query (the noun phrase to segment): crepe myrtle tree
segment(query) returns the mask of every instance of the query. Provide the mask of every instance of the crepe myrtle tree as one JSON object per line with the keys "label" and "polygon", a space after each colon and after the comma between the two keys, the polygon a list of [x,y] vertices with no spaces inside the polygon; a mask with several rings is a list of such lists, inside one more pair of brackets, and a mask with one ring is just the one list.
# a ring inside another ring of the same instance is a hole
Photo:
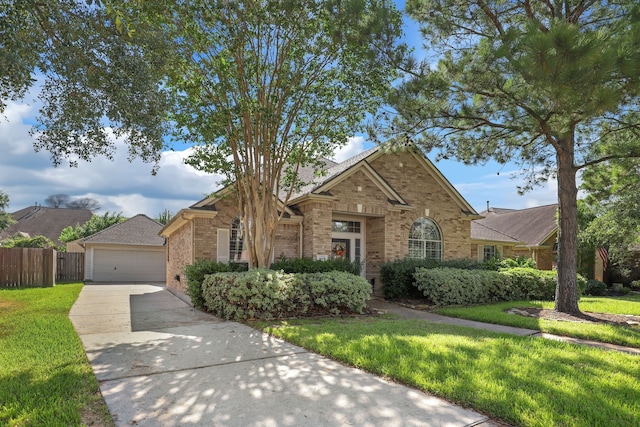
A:
{"label": "crepe myrtle tree", "polygon": [[[453,0],[407,0],[407,13],[419,23],[421,33],[431,57],[421,62],[413,61],[402,67],[406,73],[403,83],[391,92],[389,113],[380,115],[379,137],[394,137],[397,145],[412,140],[426,150],[437,149],[439,158],[456,157],[469,165],[493,158],[501,163],[517,162],[520,166],[528,184],[518,189],[522,192],[550,178],[558,180],[559,223],[559,254],[555,309],[560,312],[579,313],[576,277],[577,230],[577,172],[585,168],[614,159],[640,156],[638,145],[630,143],[622,134],[640,129],[638,110],[640,86],[640,23],[639,4],[634,0],[609,1]],[[589,150],[597,144],[603,148],[599,151]]]}
{"label": "crepe myrtle tree", "polygon": [[393,62],[407,50],[396,43],[401,33],[401,15],[388,0],[330,0],[310,2],[305,0],[178,1],[150,2],[139,0],[55,0],[45,3],[35,0],[5,0],[0,11],[0,86],[2,90],[1,112],[9,99],[21,99],[35,83],[33,76],[40,73],[44,79],[41,96],[43,107],[34,130],[35,149],[49,151],[56,166],[65,160],[74,166],[78,159],[89,160],[96,156],[112,157],[115,146],[109,138],[109,127],[128,144],[130,157],[140,157],[157,165],[169,131],[180,141],[195,144],[195,150],[188,163],[203,171],[223,173],[235,190],[244,222],[252,266],[267,266],[272,257],[274,233],[282,212],[276,208],[278,200],[286,201],[300,184],[295,177],[300,165],[313,164],[359,131],[363,117],[376,111],[396,74]]}
{"label": "crepe myrtle tree", "polygon": [[177,53],[167,85],[174,90],[177,106],[172,117],[180,131],[178,138],[195,143],[195,151],[186,162],[199,170],[223,174],[242,215],[251,266],[267,267],[273,258],[276,227],[284,212],[277,203],[286,202],[302,183],[297,180],[297,170],[303,165],[316,165],[320,157],[332,155],[334,149],[360,130],[364,118],[378,109],[396,75],[393,60],[405,51],[396,41],[401,34],[401,13],[385,0],[333,0],[323,1],[291,0],[231,1],[179,1],[169,12],[162,10],[152,19],[161,21],[169,39],[174,41]]}

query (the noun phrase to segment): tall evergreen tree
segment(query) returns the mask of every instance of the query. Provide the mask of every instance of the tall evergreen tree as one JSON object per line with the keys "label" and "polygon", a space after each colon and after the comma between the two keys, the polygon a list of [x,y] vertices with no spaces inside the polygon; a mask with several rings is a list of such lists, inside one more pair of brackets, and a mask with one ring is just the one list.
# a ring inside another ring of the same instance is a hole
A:
{"label": "tall evergreen tree", "polygon": [[407,11],[418,23],[427,46],[437,57],[437,61],[408,64],[406,80],[391,94],[390,103],[399,115],[386,115],[391,124],[385,129],[400,143],[413,138],[427,150],[438,148],[440,157],[457,157],[469,165],[493,158],[502,163],[514,161],[519,163],[528,180],[522,192],[552,177],[558,179],[559,223],[559,258],[555,310],[579,314],[576,275],[577,229],[577,190],[576,175],[579,170],[611,159],[640,156],[640,150],[633,144],[602,144],[612,148],[592,157],[588,147],[603,141],[615,141],[621,132],[640,129],[637,113],[640,89],[640,11],[636,0],[604,1],[569,0],[548,2],[526,0],[408,0]]}

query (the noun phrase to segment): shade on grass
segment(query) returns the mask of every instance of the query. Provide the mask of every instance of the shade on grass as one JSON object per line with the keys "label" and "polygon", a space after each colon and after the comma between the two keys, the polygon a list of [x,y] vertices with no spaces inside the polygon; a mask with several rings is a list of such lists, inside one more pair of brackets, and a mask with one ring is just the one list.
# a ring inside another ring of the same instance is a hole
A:
{"label": "shade on grass", "polygon": [[[81,283],[44,288],[9,290],[0,290],[0,425],[81,426],[81,412],[101,399],[98,384],[89,364],[80,341],[67,315],[82,287]],[[106,406],[101,409],[106,416]]]}
{"label": "shade on grass", "polygon": [[[553,309],[553,302],[510,301],[501,303],[466,307],[446,307],[435,310],[440,314],[484,322],[538,330],[548,333],[598,341],[632,347],[640,348],[640,327],[627,327],[597,323],[582,323],[559,321],[525,317],[506,313],[508,309],[516,307],[533,307]],[[580,309],[584,312],[593,312],[617,314],[624,314],[640,316],[640,295],[630,295],[622,297],[582,297],[579,302]]]}
{"label": "shade on grass", "polygon": [[356,320],[302,321],[265,328],[271,333],[289,341],[346,363],[418,388],[515,425],[532,426],[610,426],[640,426],[640,357],[535,338],[509,336],[474,329],[431,323],[419,320],[355,319]]}

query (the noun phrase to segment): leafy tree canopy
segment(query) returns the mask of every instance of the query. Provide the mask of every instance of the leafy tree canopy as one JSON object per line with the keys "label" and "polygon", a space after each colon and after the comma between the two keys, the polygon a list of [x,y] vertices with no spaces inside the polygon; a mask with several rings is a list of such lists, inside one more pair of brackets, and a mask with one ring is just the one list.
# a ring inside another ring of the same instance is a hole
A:
{"label": "leafy tree canopy", "polygon": [[14,222],[10,214],[6,210],[9,205],[9,199],[8,195],[1,191],[0,192],[0,231],[1,231],[7,228]]}
{"label": "leafy tree canopy", "polygon": [[[407,78],[390,96],[390,103],[399,115],[387,115],[385,134],[395,136],[398,144],[413,140],[428,150],[436,148],[441,158],[455,157],[471,165],[492,158],[502,163],[519,162],[528,180],[522,192],[551,177],[558,179],[560,245],[556,307],[559,311],[578,312],[576,274],[577,233],[576,229],[577,197],[576,172],[582,168],[612,159],[640,156],[638,144],[630,144],[621,134],[640,127],[637,113],[640,91],[640,7],[635,0],[589,2],[578,0],[551,2],[480,0],[408,0],[407,12],[419,22],[422,34],[428,46],[437,56],[436,61],[406,64]],[[589,148],[598,143],[603,150],[595,157]]]}
{"label": "leafy tree canopy", "polygon": [[168,209],[164,209],[163,211],[159,213],[155,220],[160,223],[164,225],[166,225],[173,218],[174,214]]}
{"label": "leafy tree canopy", "polygon": [[60,241],[66,243],[82,238],[87,237],[111,226],[125,221],[127,218],[120,213],[111,213],[107,211],[102,216],[94,215],[84,224],[74,226],[76,227],[69,226],[63,229],[59,238]]}
{"label": "leafy tree canopy", "polygon": [[54,163],[112,155],[114,147],[105,124],[106,118],[115,135],[126,139],[131,155],[158,163],[163,138],[173,125],[175,138],[197,145],[189,164],[203,171],[223,173],[239,201],[238,212],[243,216],[252,265],[265,266],[272,258],[274,232],[281,213],[276,207],[277,198],[284,200],[301,184],[296,179],[297,168],[333,152],[333,148],[358,132],[363,118],[376,111],[395,76],[394,60],[406,51],[396,43],[401,31],[401,14],[385,0],[275,0],[160,2],[105,0],[97,3],[68,0],[55,0],[45,5],[36,0],[7,0],[0,15],[2,99],[19,99],[32,84],[35,72],[46,76],[41,95],[44,105],[36,127],[36,149],[50,150]]}
{"label": "leafy tree canopy", "polygon": [[392,59],[403,52],[394,50],[401,26],[401,15],[384,0],[329,0],[314,2],[303,0],[264,0],[260,1],[196,1],[174,4],[170,13],[146,8],[146,13],[158,13],[150,20],[165,22],[166,38],[174,41],[177,56],[172,58],[168,83],[177,101],[173,116],[181,139],[194,142],[197,148],[187,162],[199,170],[224,174],[232,192],[239,201],[238,211],[244,219],[251,265],[268,266],[272,258],[275,227],[283,211],[277,209],[277,199],[286,201],[302,183],[296,181],[298,168],[318,161],[319,157],[331,155],[335,147],[346,143],[348,137],[358,132],[365,116],[376,111],[395,76]]}
{"label": "leafy tree canopy", "polygon": [[57,249],[56,245],[53,241],[46,237],[41,235],[37,236],[31,237],[24,236],[19,233],[11,237],[2,241],[0,246],[7,248],[52,248]]}
{"label": "leafy tree canopy", "polygon": [[35,150],[49,150],[55,166],[67,160],[73,167],[78,159],[87,160],[99,155],[111,158],[114,148],[113,136],[122,138],[129,146],[130,156],[158,163],[163,136],[167,130],[166,111],[168,104],[168,93],[162,88],[165,41],[157,31],[149,31],[149,22],[136,20],[135,15],[128,18],[135,28],[128,32],[123,30],[123,17],[118,5],[127,1],[107,0],[97,2],[74,0],[3,0],[0,5],[0,114],[4,109],[8,100],[21,100],[39,79],[44,79],[39,97],[43,104],[33,130]]}

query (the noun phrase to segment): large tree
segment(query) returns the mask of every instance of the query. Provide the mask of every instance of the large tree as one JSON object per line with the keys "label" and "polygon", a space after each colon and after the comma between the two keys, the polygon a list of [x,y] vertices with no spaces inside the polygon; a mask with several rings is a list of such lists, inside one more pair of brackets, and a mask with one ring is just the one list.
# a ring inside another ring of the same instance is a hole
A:
{"label": "large tree", "polygon": [[[158,2],[106,0],[91,4],[70,0],[57,0],[46,6],[35,0],[9,0],[0,15],[0,36],[4,44],[0,58],[0,73],[10,76],[2,80],[3,96],[20,97],[31,83],[31,73],[39,69],[47,78],[44,88],[45,107],[39,121],[36,148],[50,150],[55,163],[80,158],[88,160],[97,155],[111,156],[113,149],[101,120],[106,116],[116,126],[117,134],[126,138],[132,155],[157,161],[167,123],[177,126],[177,138],[197,146],[189,163],[202,171],[224,173],[239,202],[238,210],[244,219],[251,265],[267,266],[273,255],[274,232],[283,212],[277,208],[279,200],[286,201],[300,183],[295,180],[299,166],[313,163],[358,132],[365,115],[375,112],[394,78],[393,58],[405,52],[395,44],[401,30],[401,16],[387,0],[241,0],[207,0]],[[169,122],[161,120],[166,109],[172,111]]]}
{"label": "large tree", "polygon": [[0,114],[9,102],[23,99],[30,89],[40,89],[39,97],[42,104],[33,132],[35,150],[48,150],[55,165],[67,162],[73,166],[79,159],[90,160],[98,154],[111,158],[115,145],[113,136],[122,138],[128,145],[130,157],[138,157],[157,164],[167,129],[166,112],[169,102],[168,94],[163,85],[166,41],[158,31],[151,30],[149,21],[128,17],[129,24],[135,29],[125,30],[123,23],[123,12],[117,5],[125,0],[102,0],[98,1],[76,0],[2,0],[0,4]]}
{"label": "large tree", "polygon": [[592,158],[587,147],[601,140],[614,141],[619,133],[640,126],[637,116],[629,113],[638,110],[640,86],[640,19],[637,0],[609,1],[568,0],[564,1],[504,0],[408,0],[407,11],[418,22],[427,47],[437,60],[430,58],[419,64],[408,64],[406,80],[391,94],[391,104],[401,116],[392,116],[389,131],[396,135],[398,142],[413,138],[427,149],[438,148],[440,157],[456,157],[469,164],[495,159],[499,162],[518,162],[529,180],[523,191],[552,177],[558,180],[559,222],[559,258],[555,310],[579,314],[576,275],[577,234],[576,229],[577,171],[612,158],[639,156],[640,152],[634,145],[617,144],[616,150],[607,150]]}
{"label": "large tree", "polygon": [[196,148],[188,163],[200,170],[224,174],[238,204],[238,211],[243,221],[251,266],[268,266],[272,260],[277,223],[284,213],[277,201],[286,202],[300,184],[296,179],[299,166],[316,162],[320,157],[329,155],[360,129],[364,118],[380,106],[394,77],[394,68],[391,60],[400,31],[401,15],[386,0],[328,0],[322,1],[288,0],[206,1],[179,3],[168,14],[165,9],[154,20],[166,19],[167,37],[176,42],[179,55],[168,83],[174,89],[178,104],[174,117],[183,139],[196,143]]}

